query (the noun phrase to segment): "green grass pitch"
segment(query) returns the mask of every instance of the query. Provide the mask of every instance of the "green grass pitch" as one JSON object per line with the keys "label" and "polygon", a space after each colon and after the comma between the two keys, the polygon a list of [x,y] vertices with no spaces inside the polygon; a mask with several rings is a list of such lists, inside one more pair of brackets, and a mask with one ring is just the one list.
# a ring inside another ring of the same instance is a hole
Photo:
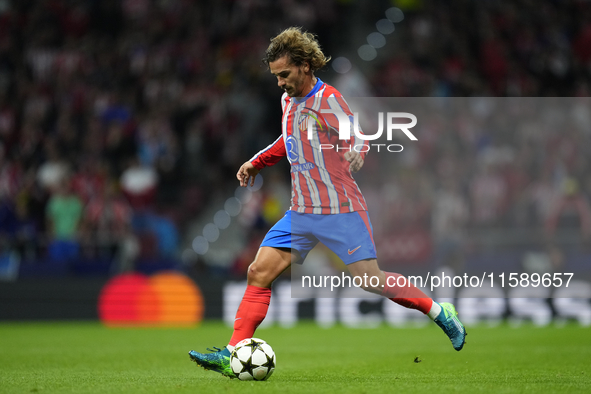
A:
{"label": "green grass pitch", "polygon": [[517,328],[506,326],[469,328],[468,345],[460,352],[454,351],[449,341],[435,325],[424,328],[393,328],[385,326],[375,329],[320,328],[310,323],[301,323],[292,329],[270,328],[258,330],[257,336],[268,341],[276,352],[278,365],[274,375],[267,382],[245,382],[227,379],[216,373],[203,370],[190,361],[187,352],[192,349],[203,351],[206,346],[223,346],[227,341],[231,331],[219,322],[208,322],[192,329],[108,329],[97,323],[4,323],[0,324],[0,393],[282,393],[409,393],[487,392],[494,393],[591,392],[591,329],[573,325],[538,328],[527,325]]}

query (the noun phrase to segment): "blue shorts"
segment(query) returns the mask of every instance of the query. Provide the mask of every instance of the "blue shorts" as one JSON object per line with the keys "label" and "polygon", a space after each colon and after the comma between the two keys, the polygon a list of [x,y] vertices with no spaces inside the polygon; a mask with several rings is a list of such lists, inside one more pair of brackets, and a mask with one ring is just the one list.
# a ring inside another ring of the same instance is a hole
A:
{"label": "blue shorts", "polygon": [[297,263],[302,263],[309,251],[313,249],[319,241],[335,253],[346,265],[362,260],[376,258],[376,252],[372,228],[368,213],[364,211],[336,214],[323,215],[319,214],[305,214],[289,210],[267,233],[261,245],[271,247],[296,249],[300,254],[301,258]]}

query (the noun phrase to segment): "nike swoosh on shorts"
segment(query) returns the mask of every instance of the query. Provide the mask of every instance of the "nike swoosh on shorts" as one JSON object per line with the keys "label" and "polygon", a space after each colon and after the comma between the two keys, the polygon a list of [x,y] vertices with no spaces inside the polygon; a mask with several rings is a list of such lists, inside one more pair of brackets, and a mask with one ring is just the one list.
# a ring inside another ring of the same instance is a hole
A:
{"label": "nike swoosh on shorts", "polygon": [[352,250],[348,250],[348,254],[350,255],[354,253],[356,251],[361,247],[361,245],[357,247]]}

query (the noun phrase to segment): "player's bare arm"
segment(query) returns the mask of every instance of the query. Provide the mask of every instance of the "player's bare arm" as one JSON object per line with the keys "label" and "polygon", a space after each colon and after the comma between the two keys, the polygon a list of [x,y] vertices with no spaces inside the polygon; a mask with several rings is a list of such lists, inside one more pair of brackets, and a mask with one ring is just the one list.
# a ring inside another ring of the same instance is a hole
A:
{"label": "player's bare arm", "polygon": [[255,167],[251,162],[245,162],[238,171],[236,176],[240,183],[240,186],[244,187],[249,186],[250,181],[250,186],[254,186],[255,179],[260,170]]}
{"label": "player's bare arm", "polygon": [[345,152],[344,157],[350,164],[350,169],[352,172],[356,172],[360,170],[362,167],[364,163],[364,161],[362,157],[358,152],[352,152]]}

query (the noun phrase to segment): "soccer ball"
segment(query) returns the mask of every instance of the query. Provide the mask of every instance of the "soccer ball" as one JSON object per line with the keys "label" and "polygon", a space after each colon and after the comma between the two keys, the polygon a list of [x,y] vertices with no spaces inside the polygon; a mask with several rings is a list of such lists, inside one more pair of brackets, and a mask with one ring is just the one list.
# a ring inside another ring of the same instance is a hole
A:
{"label": "soccer ball", "polygon": [[238,379],[247,381],[252,380],[262,381],[267,379],[273,374],[276,363],[276,357],[274,352],[270,345],[263,340],[256,338],[248,338],[237,343],[231,354],[230,363],[232,370]]}

